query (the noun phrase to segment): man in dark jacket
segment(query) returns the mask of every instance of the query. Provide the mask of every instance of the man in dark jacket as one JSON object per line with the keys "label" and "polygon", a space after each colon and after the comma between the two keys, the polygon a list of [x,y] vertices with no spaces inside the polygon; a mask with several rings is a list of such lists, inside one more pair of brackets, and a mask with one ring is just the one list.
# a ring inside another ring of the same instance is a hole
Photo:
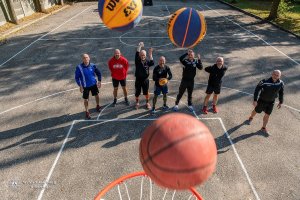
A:
{"label": "man in dark jacket", "polygon": [[135,81],[135,89],[136,105],[136,109],[140,108],[139,107],[139,95],[141,94],[141,90],[143,90],[143,95],[145,95],[146,101],[146,107],[147,109],[151,109],[151,107],[149,101],[150,96],[149,93],[149,78],[148,80],[149,74],[149,68],[154,65],[154,63],[152,55],[153,50],[151,47],[149,50],[149,59],[150,60],[146,59],[146,52],[145,50],[141,50],[142,47],[144,47],[144,43],[140,42],[137,48],[137,50],[135,56],[135,64],[136,68],[135,73],[136,80]]}
{"label": "man in dark jacket", "polygon": [[279,102],[277,106],[278,109],[280,109],[283,102],[284,90],[284,82],[280,79],[281,75],[281,71],[279,70],[275,70],[272,72],[272,76],[268,79],[261,80],[255,88],[253,106],[255,107],[250,116],[248,120],[248,124],[250,124],[256,114],[256,113],[260,113],[264,110],[265,114],[263,118],[263,125],[261,129],[263,132],[268,133],[266,126],[268,122],[270,116],[272,112],[275,100],[278,96],[279,94]]}
{"label": "man in dark jacket", "polygon": [[220,94],[221,88],[222,79],[226,72],[227,68],[224,64],[224,60],[222,57],[218,57],[215,64],[212,66],[206,67],[205,70],[207,72],[210,74],[206,91],[206,95],[207,94],[204,100],[204,105],[202,111],[205,114],[209,113],[207,107],[209,99],[212,93],[214,93],[213,100],[213,112],[217,114],[218,110],[216,106],[218,99],[218,95]]}
{"label": "man in dark jacket", "polygon": [[[200,58],[200,54],[197,55],[198,58],[196,60],[193,50],[189,49],[187,53],[183,54],[179,59],[180,61],[183,65],[183,69],[182,78],[179,89],[179,92],[176,99],[174,108],[173,109],[174,111],[178,111],[178,105],[180,100],[186,89],[187,89],[188,95],[188,106],[191,112],[195,112],[194,111],[192,104],[192,95],[194,87],[194,78],[196,75],[196,68],[197,68],[202,71],[203,66]],[[188,58],[185,57],[188,56]]]}
{"label": "man in dark jacket", "polygon": [[163,94],[163,109],[165,110],[169,108],[167,105],[167,100],[168,86],[167,82],[165,85],[160,85],[159,82],[161,79],[166,78],[169,80],[173,79],[172,78],[172,74],[170,68],[166,65],[165,64],[166,60],[164,56],[161,56],[159,60],[159,65],[156,66],[153,71],[153,81],[155,81],[154,89],[154,93],[152,110],[152,114],[156,113],[155,112],[155,107],[157,100],[158,95]]}

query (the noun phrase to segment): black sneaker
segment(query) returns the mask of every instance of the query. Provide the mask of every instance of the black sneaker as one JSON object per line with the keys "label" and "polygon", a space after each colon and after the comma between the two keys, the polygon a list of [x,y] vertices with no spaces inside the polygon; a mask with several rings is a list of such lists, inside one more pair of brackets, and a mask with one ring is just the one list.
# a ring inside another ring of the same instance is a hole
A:
{"label": "black sneaker", "polygon": [[128,99],[125,99],[125,104],[128,106],[130,106],[130,101],[129,103]]}
{"label": "black sneaker", "polygon": [[250,119],[246,120],[246,124],[249,125],[250,125],[253,119],[254,118],[250,117],[248,118]]}
{"label": "black sneaker", "polygon": [[101,110],[101,108],[98,104],[96,107],[97,112],[100,112]]}
{"label": "black sneaker", "polygon": [[156,112],[155,108],[152,108],[151,113],[153,115],[155,115]]}
{"label": "black sneaker", "polygon": [[115,98],[112,104],[112,107],[115,107],[117,102],[117,100]]}
{"label": "black sneaker", "polygon": [[169,108],[169,106],[165,105],[163,105],[162,109],[164,110],[168,110]]}
{"label": "black sneaker", "polygon": [[269,137],[269,133],[266,127],[262,127],[260,131],[265,134],[266,137]]}

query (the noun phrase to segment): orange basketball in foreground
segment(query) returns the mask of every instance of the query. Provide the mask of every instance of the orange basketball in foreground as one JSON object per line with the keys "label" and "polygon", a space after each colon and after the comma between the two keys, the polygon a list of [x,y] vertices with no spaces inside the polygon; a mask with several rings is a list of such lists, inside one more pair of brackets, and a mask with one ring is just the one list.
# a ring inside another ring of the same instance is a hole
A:
{"label": "orange basketball in foreground", "polygon": [[162,116],[144,130],[140,144],[140,159],[144,170],[149,177],[160,186],[172,189],[186,189],[200,184],[207,180],[213,172],[214,172],[217,160],[217,151],[214,139],[208,128],[196,118],[189,115],[178,113],[173,113]]}

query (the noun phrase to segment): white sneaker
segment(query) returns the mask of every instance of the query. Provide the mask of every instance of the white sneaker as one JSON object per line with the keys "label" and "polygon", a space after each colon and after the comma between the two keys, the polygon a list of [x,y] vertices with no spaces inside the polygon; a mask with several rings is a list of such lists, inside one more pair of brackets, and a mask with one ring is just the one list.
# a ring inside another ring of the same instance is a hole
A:
{"label": "white sneaker", "polygon": [[188,107],[191,112],[194,112],[194,110],[193,106],[188,106]]}
{"label": "white sneaker", "polygon": [[151,107],[150,103],[146,103],[146,109],[150,110],[151,108]]}
{"label": "white sneaker", "polygon": [[177,112],[178,110],[178,105],[176,105],[173,107],[173,111]]}
{"label": "white sneaker", "polygon": [[136,102],[135,108],[138,109],[139,109],[139,102]]}

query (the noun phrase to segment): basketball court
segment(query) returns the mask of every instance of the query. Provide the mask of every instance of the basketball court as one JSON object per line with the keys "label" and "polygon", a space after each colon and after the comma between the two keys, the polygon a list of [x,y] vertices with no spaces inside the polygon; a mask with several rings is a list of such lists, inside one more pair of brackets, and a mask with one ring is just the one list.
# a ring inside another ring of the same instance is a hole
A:
{"label": "basketball court", "polygon": [[[93,199],[101,189],[119,177],[142,169],[139,159],[139,141],[143,130],[161,115],[173,112],[171,109],[166,111],[162,110],[162,96],[158,97],[157,105],[158,111],[154,116],[142,106],[139,110],[134,110],[134,57],[137,44],[141,41],[145,42],[146,51],[150,47],[154,48],[153,56],[156,65],[163,54],[166,58],[166,63],[171,69],[174,78],[169,82],[168,106],[173,108],[181,79],[182,67],[178,59],[187,50],[174,47],[170,42],[166,32],[166,25],[171,14],[182,7],[187,6],[200,10],[204,14],[207,24],[207,33],[203,41],[193,49],[200,53],[204,67],[212,65],[218,56],[222,56],[229,68],[224,78],[219,103],[220,112],[216,115],[210,111],[208,115],[202,115],[201,110],[209,75],[203,70],[197,72],[193,97],[195,112],[191,113],[187,108],[186,92],[179,105],[179,112],[186,113],[197,118],[208,126],[216,141],[218,152],[218,159],[216,171],[206,183],[196,188],[203,198],[209,200],[245,200],[299,199],[300,195],[300,127],[300,40],[268,24],[257,20],[216,1],[153,1],[153,6],[144,7],[143,18],[136,28],[124,33],[109,31],[100,21],[97,9],[97,2],[78,3],[39,22],[18,33],[6,44],[0,46],[0,80],[1,86],[0,116],[1,120],[0,135],[0,193],[2,199]],[[268,126],[270,135],[260,132],[263,114],[257,115],[252,124],[248,126],[244,123],[252,110],[253,93],[256,85],[262,79],[270,77],[274,68],[282,70],[282,79],[285,83],[284,106],[279,110],[274,107]],[[85,52],[89,54],[92,62],[98,66],[103,76],[100,98],[102,109],[101,113],[96,113],[94,97],[90,98],[90,104],[92,120],[85,120],[81,95],[74,79],[75,68],[81,61],[80,55]],[[128,79],[128,91],[131,106],[125,106],[120,88],[118,94],[118,102],[116,107],[110,106],[113,100],[111,79],[107,64],[108,59],[113,56],[114,48],[119,48],[130,63]],[[164,199],[188,199],[190,195],[169,191]],[[153,189],[153,199],[163,199],[164,192],[160,194]],[[129,193],[140,189],[138,184],[128,186]],[[145,189],[143,199],[149,199],[149,189]],[[114,190],[112,199],[119,199],[117,190]],[[123,199],[128,199],[122,185]],[[152,93],[154,83],[150,81]],[[141,104],[145,103],[141,95]]]}

